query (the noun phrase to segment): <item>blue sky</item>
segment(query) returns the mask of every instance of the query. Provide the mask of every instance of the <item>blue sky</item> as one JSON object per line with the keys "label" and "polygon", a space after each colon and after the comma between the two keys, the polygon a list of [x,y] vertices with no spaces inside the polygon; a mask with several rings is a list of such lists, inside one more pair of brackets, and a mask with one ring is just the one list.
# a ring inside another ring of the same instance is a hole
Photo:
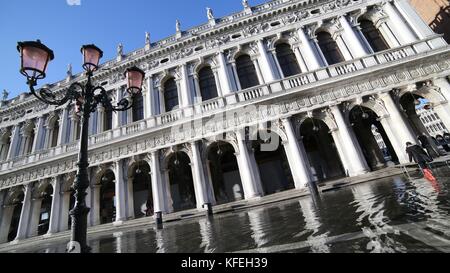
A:
{"label": "blue sky", "polygon": [[[48,77],[39,84],[55,82],[65,78],[68,63],[72,63],[74,73],[81,72],[81,58],[80,45],[94,43],[104,51],[103,62],[115,58],[117,45],[122,42],[124,46],[124,51],[128,52],[144,46],[146,30],[151,34],[152,42],[159,40],[174,34],[175,30],[175,20],[180,19],[183,30],[207,22],[206,7],[212,8],[216,17],[220,17],[242,10],[241,0],[91,0],[21,0],[19,1],[0,1],[0,51],[2,55],[2,61],[0,65],[0,93],[4,88],[10,92],[9,99],[27,91],[25,80],[18,71],[20,66],[19,57],[16,47],[17,41],[34,40],[39,39],[55,52],[55,60],[49,65]],[[252,6],[263,3],[269,0],[249,0]],[[68,5],[77,1],[81,1],[80,5]]]}

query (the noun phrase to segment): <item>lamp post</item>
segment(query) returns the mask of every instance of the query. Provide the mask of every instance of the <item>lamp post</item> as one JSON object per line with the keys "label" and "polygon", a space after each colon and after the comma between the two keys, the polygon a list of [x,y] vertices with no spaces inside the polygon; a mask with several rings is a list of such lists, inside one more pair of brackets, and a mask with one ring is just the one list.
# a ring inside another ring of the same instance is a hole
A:
{"label": "lamp post", "polygon": [[81,48],[81,52],[83,56],[83,66],[87,79],[86,83],[72,83],[65,94],[54,93],[50,89],[44,88],[36,90],[37,81],[46,78],[46,70],[49,62],[54,59],[53,51],[38,41],[19,42],[17,48],[21,56],[21,67],[20,71],[27,79],[27,83],[32,94],[42,102],[50,105],[61,106],[67,103],[74,103],[78,112],[81,116],[82,125],[78,158],[78,169],[75,181],[73,187],[75,191],[74,196],[76,201],[74,208],[69,212],[72,218],[71,233],[71,241],[69,245],[68,252],[79,252],[86,253],[91,250],[87,245],[87,216],[90,210],[86,205],[85,199],[86,195],[86,190],[89,186],[88,165],[88,141],[89,137],[88,132],[90,114],[96,111],[98,105],[100,104],[105,108],[112,111],[125,111],[133,107],[133,97],[141,92],[145,73],[140,69],[136,67],[128,68],[125,72],[128,88],[127,90],[131,97],[120,100],[117,105],[113,105],[105,89],[101,86],[94,86],[92,79],[93,73],[99,69],[99,62],[103,55],[102,51],[94,45],[86,45]]}

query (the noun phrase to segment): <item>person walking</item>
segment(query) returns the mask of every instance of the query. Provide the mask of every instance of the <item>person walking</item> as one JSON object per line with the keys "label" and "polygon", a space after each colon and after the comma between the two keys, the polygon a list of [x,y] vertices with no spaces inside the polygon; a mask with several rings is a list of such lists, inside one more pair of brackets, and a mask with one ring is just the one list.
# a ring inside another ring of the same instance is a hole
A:
{"label": "person walking", "polygon": [[426,134],[425,133],[423,133],[417,137],[423,149],[425,149],[431,159],[437,158],[439,157],[439,153],[434,150]]}
{"label": "person walking", "polygon": [[443,147],[447,152],[450,152],[450,134],[448,133],[444,133],[443,135],[443,139],[445,144],[444,143]]}
{"label": "person walking", "polygon": [[431,181],[437,180],[436,179],[429,168],[428,167],[428,163],[432,162],[433,160],[419,145],[414,145],[410,142],[406,142],[406,151],[409,156],[410,163],[414,161],[413,160],[418,164],[422,171],[424,175],[424,177]]}

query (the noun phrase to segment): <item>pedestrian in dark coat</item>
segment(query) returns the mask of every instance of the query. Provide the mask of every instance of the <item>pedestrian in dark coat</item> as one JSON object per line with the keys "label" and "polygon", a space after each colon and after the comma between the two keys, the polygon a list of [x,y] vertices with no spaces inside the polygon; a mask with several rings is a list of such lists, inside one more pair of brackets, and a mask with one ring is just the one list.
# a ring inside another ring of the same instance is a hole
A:
{"label": "pedestrian in dark coat", "polygon": [[413,145],[412,143],[408,142],[407,141],[406,146],[407,146],[406,151],[408,153],[410,162],[413,162],[413,160],[423,169],[427,169],[427,163],[431,162],[433,161],[425,151],[418,145]]}
{"label": "pedestrian in dark coat", "polygon": [[449,133],[445,133],[443,136],[443,138],[445,145],[444,143],[443,147],[447,152],[450,152],[450,135]]}
{"label": "pedestrian in dark coat", "polygon": [[420,142],[422,146],[422,148],[426,150],[430,158],[437,158],[439,157],[439,153],[434,150],[428,138],[424,132],[423,134],[417,137]]}

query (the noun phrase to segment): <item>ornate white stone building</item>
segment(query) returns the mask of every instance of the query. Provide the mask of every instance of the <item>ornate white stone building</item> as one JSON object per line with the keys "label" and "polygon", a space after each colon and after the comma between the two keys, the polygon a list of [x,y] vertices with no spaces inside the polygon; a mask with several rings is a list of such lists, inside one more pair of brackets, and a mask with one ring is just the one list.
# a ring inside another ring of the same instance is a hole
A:
{"label": "ornate white stone building", "polygon": [[424,108],[417,109],[417,113],[422,122],[427,130],[427,131],[431,136],[435,137],[439,135],[442,136],[446,133],[450,133],[449,132],[448,130],[440,119],[438,115],[431,109],[427,109],[423,107]]}
{"label": "ornate white stone building", "polygon": [[[253,198],[293,188],[304,189],[309,181],[321,181],[347,176],[356,176],[384,167],[386,163],[372,132],[372,126],[376,126],[395,163],[406,163],[405,145],[407,141],[416,142],[416,135],[424,131],[416,112],[414,101],[422,97],[430,101],[435,112],[446,127],[450,129],[450,86],[449,81],[450,47],[421,20],[406,0],[274,0],[253,8],[243,1],[244,10],[223,18],[214,18],[212,10],[208,10],[208,23],[185,31],[177,21],[176,34],[166,39],[152,43],[147,33],[144,48],[125,54],[120,44],[117,59],[104,63],[93,79],[108,90],[115,101],[125,97],[123,70],[134,64],[146,71],[146,83],[142,96],[135,100],[133,109],[125,113],[108,112],[100,107],[91,119],[90,158],[91,185],[88,191],[87,204],[91,209],[88,222],[92,226],[110,222],[119,223],[155,212],[169,213],[190,209],[201,209],[205,203],[218,204]],[[27,93],[1,103],[0,114],[0,243],[69,230],[69,209],[73,206],[71,186],[75,176],[79,133],[79,117],[71,105],[56,108],[44,105]],[[64,92],[73,81],[85,81],[84,75],[72,75],[70,68],[66,79],[48,86],[55,92]],[[279,141],[279,145],[271,151],[266,146]]]}

